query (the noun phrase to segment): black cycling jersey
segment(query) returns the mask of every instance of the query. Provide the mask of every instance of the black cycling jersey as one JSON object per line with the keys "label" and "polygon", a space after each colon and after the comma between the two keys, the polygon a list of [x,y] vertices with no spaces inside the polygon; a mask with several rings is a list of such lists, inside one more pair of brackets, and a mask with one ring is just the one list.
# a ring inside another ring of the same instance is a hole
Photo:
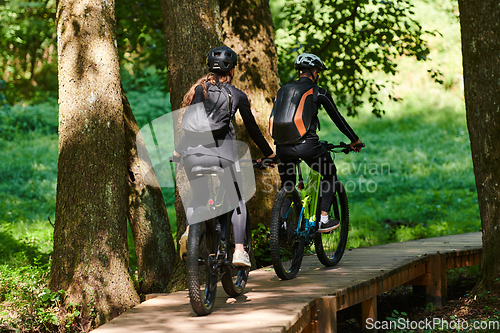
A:
{"label": "black cycling jersey", "polygon": [[[337,108],[330,93],[326,90],[320,87],[319,86],[318,92],[318,96],[314,100],[316,104],[317,110],[322,105],[326,111],[331,119],[336,125],[342,133],[348,137],[352,142],[356,142],[359,138],[358,137],[340,113]],[[316,129],[316,124],[320,125],[316,115],[316,118],[308,132],[305,137],[305,139],[312,138],[317,138]],[[312,83],[312,80],[307,77],[302,77],[297,81],[300,83]]]}
{"label": "black cycling jersey", "polygon": [[[239,111],[247,131],[252,139],[261,151],[266,157],[273,154],[273,150],[269,145],[259,128],[251,111],[250,103],[246,94],[232,85],[230,84],[224,84],[231,92],[233,100],[232,107],[233,108],[232,113],[234,114]],[[197,142],[190,142],[188,135],[184,134],[176,147],[176,151],[180,153],[184,151],[189,147],[200,144]],[[204,101],[203,87],[200,85],[195,88],[195,95],[192,104],[200,103]],[[222,138],[216,138],[214,139],[222,140],[229,139],[226,137]],[[206,84],[208,88],[212,84],[208,82]]]}
{"label": "black cycling jersey", "polygon": [[[347,123],[338,110],[329,92],[319,86],[318,95],[313,98],[316,107],[315,114],[312,124],[301,143],[277,145],[276,153],[281,160],[279,166],[279,170],[282,186],[295,185],[296,181],[296,172],[295,163],[297,158],[301,158],[314,170],[320,173],[323,177],[321,186],[322,190],[321,211],[329,212],[335,191],[336,171],[335,165],[330,154],[320,142],[316,130],[317,124],[319,127],[319,120],[317,117],[317,111],[320,106],[324,107],[329,116],[343,134],[347,136],[352,142],[356,142],[358,137]],[[306,77],[302,77],[297,81],[300,83],[311,84],[312,80]]]}

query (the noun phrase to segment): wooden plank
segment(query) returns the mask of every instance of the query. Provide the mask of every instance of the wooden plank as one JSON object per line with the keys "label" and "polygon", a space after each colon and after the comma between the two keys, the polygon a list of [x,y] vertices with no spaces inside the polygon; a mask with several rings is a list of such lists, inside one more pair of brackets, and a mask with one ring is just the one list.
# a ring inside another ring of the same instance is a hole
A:
{"label": "wooden plank", "polygon": [[320,298],[316,300],[317,312],[318,328],[318,332],[326,332],[337,333],[337,319],[338,301],[336,296],[326,296]]}
{"label": "wooden plank", "polygon": [[377,321],[377,298],[376,296],[362,302],[362,321],[363,331],[370,332],[379,332],[375,328],[371,330],[368,330],[366,326],[367,320],[370,318],[373,322]]}
{"label": "wooden plank", "polygon": [[421,275],[416,278],[405,283],[405,285],[422,286],[430,285],[432,282],[431,274],[430,273],[426,273]]}
{"label": "wooden plank", "polygon": [[312,303],[311,301],[311,306],[309,307],[310,315],[311,320],[310,321],[301,333],[317,333],[319,332],[317,314],[317,303],[315,299]]}
{"label": "wooden plank", "polygon": [[442,306],[446,304],[447,298],[446,259],[443,255],[439,254],[430,258],[428,269],[431,277],[431,283],[426,286],[426,290],[427,302],[431,302],[436,306]]}

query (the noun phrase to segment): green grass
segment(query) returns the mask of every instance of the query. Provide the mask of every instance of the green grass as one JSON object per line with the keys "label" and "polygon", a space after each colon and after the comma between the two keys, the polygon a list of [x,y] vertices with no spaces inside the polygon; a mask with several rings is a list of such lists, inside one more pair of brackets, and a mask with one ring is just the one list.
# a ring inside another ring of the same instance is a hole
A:
{"label": "green grass", "polygon": [[[349,192],[351,231],[349,237],[349,246],[353,247],[374,245],[420,238],[477,231],[481,228],[468,137],[463,112],[449,108],[435,108],[427,105],[419,111],[414,110],[403,116],[390,116],[380,119],[365,117],[350,122],[367,146],[360,154],[354,154],[337,156],[337,166],[339,177],[344,183]],[[332,130],[322,133],[323,137],[335,143],[343,139]],[[418,105],[422,107],[422,101]]]}
{"label": "green grass", "polygon": [[[48,220],[54,221],[57,166],[57,135],[51,134],[26,133],[14,141],[8,141],[0,138],[0,170],[3,170],[0,185],[0,237],[2,241],[0,247],[0,264],[9,264],[17,267],[27,263],[34,264],[35,255],[42,254],[48,255],[52,249],[52,228]],[[27,251],[17,251],[23,248]]]}

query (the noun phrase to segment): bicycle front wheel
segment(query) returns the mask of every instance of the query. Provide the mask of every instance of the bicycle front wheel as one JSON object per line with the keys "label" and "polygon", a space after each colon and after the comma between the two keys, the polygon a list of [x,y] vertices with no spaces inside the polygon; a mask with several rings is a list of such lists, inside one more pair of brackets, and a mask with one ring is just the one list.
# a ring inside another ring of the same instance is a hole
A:
{"label": "bicycle front wheel", "polygon": [[[349,225],[349,212],[346,192],[341,182],[337,180],[336,185],[336,192],[330,208],[330,216],[340,220],[340,226],[329,233],[317,233],[314,240],[317,257],[324,266],[331,267],[337,265],[341,259],[345,250],[347,242]],[[319,217],[321,210],[318,202],[317,219],[319,222]]]}
{"label": "bicycle front wheel", "polygon": [[298,234],[298,229],[301,207],[302,207],[300,197],[296,189],[283,187],[277,195],[272,209],[270,231],[270,247],[273,266],[275,271],[279,278],[286,280],[293,279],[297,274],[300,268],[302,262],[304,247],[304,238]]}
{"label": "bicycle front wheel", "polygon": [[214,266],[216,242],[216,233],[213,221],[210,217],[210,212],[206,207],[196,209],[194,219],[196,221],[203,221],[190,226],[188,239],[186,265],[187,267],[187,279],[191,306],[196,314],[201,315],[207,315],[212,312],[216,294],[217,282],[217,276],[214,272]]}

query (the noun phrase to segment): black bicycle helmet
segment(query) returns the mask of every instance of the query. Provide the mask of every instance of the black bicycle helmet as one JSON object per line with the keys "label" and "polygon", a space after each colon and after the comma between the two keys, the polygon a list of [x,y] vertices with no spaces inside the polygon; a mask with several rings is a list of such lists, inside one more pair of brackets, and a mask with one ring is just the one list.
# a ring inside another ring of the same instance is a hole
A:
{"label": "black bicycle helmet", "polygon": [[296,59],[294,64],[294,68],[298,70],[301,69],[308,69],[317,68],[321,71],[326,70],[326,67],[319,57],[313,54],[307,53],[301,53]]}
{"label": "black bicycle helmet", "polygon": [[210,72],[228,72],[237,65],[237,54],[230,48],[226,46],[221,46],[213,49],[208,52],[207,59],[207,65]]}

